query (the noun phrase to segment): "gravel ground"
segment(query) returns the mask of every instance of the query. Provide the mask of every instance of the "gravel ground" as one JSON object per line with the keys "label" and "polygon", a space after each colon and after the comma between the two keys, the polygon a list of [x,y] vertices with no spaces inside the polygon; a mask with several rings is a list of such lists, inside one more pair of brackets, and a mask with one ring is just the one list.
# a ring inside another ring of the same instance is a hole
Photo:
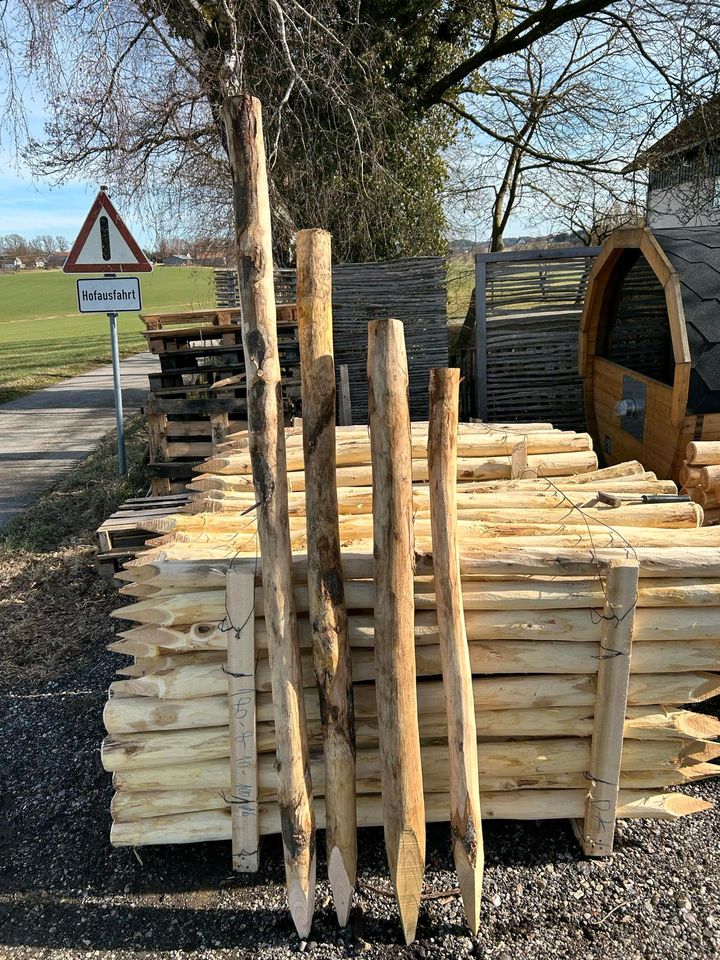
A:
{"label": "gravel ground", "polygon": [[[338,931],[326,882],[319,882],[315,923],[308,943],[298,941],[286,911],[280,839],[268,837],[262,848],[260,874],[242,878],[230,875],[230,843],[113,850],[109,845],[111,781],[99,762],[103,703],[119,659],[104,650],[116,627],[107,614],[119,601],[111,584],[95,577],[90,544],[95,526],[132,490],[113,486],[112,436],[98,456],[22,521],[24,552],[0,549],[0,958],[168,957],[281,958],[300,953],[316,958],[369,957],[483,957],[508,960],[556,957],[607,960],[699,960],[720,955],[720,817],[715,809],[675,823],[621,822],[611,861],[584,861],[567,822],[485,824],[486,872],[480,936],[468,937],[458,896],[427,899],[422,908],[416,944],[402,946],[393,898],[381,893],[389,888],[381,829],[364,830],[360,839],[360,883],[349,929]],[[446,824],[428,827],[426,892],[453,891],[455,883]],[[720,782],[705,782],[689,790],[709,800],[720,800]],[[320,837],[318,877],[327,874]],[[144,444],[138,440],[135,460],[139,462]]]}
{"label": "gravel ground", "polygon": [[[298,953],[320,958],[361,956],[381,957],[604,958],[662,960],[720,957],[720,820],[715,810],[675,823],[620,823],[615,855],[610,862],[582,860],[568,823],[489,823],[485,829],[486,869],[481,935],[471,939],[464,926],[460,902],[454,895],[424,903],[415,945],[401,946],[393,900],[368,887],[387,888],[381,830],[364,830],[360,844],[360,887],[349,929],[338,931],[325,882],[319,883],[316,918],[309,943],[299,942],[284,908],[282,857],[277,837],[264,842],[260,874],[243,880],[229,875],[229,843],[113,850],[108,844],[110,777],[100,768],[101,711],[117,660],[102,649],[108,629],[103,603],[98,605],[96,650],[73,675],[19,687],[0,697],[2,719],[0,835],[0,941],[2,958],[107,956],[279,958]],[[454,888],[447,827],[437,824],[428,828],[427,891],[442,891]],[[718,799],[719,785],[713,780],[691,790],[708,799]],[[321,858],[317,875],[325,876],[325,863]]]}

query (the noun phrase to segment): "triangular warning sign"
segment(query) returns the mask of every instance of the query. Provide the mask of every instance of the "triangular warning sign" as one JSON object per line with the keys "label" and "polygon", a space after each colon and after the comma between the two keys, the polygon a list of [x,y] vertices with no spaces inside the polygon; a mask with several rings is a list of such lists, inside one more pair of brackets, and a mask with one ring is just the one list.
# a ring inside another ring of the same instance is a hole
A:
{"label": "triangular warning sign", "polygon": [[79,234],[62,269],[66,273],[123,273],[152,272],[152,265],[144,254],[119,215],[105,192],[101,190],[93,203]]}

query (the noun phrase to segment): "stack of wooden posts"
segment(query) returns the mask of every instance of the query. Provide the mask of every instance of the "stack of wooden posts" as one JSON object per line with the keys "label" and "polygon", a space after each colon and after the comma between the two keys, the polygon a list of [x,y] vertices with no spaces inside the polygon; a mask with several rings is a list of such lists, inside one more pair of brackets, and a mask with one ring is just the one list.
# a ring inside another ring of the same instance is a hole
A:
{"label": "stack of wooden posts", "polygon": [[[150,447],[150,470],[153,494],[164,495],[182,491],[192,476],[192,467],[210,454],[227,433],[245,425],[247,418],[246,377],[239,309],[216,309],[164,314],[140,314],[147,328],[144,333],[150,351],[160,357],[161,372],[149,376],[150,390],[144,410],[148,423]],[[282,375],[289,412],[296,406],[299,395],[299,362],[296,315],[294,305],[278,307],[278,334],[282,360]]]}
{"label": "stack of wooden posts", "polygon": [[241,290],[245,341],[264,344],[248,361],[251,434],[235,434],[201,467],[190,507],[146,525],[161,536],[123,573],[124,593],[137,601],[113,614],[132,623],[111,648],[132,658],[106,703],[103,765],[114,774],[112,842],[131,845],[231,839],[234,869],[257,870],[260,835],[281,834],[290,911],[299,936],[308,937],[314,912],[316,824],[326,829],[328,878],[339,923],[347,924],[357,867],[357,826],[383,824],[389,871],[406,942],[414,940],[422,893],[426,821],[450,821],[455,864],[468,925],[477,932],[483,867],[482,818],[571,818],[587,854],[609,854],[617,817],[675,818],[710,806],[692,796],[664,791],[667,785],[692,783],[717,772],[719,722],[681,707],[720,692],[720,530],[701,528],[703,510],[634,462],[599,471],[588,437],[533,423],[516,433],[497,424],[457,426],[459,371],[432,370],[428,424],[410,424],[407,362],[401,322],[379,319],[368,326],[369,443],[362,430],[335,432],[329,234],[303,230],[298,237],[298,308],[302,366],[303,438],[281,429],[280,370],[273,334],[270,214],[259,104],[248,96],[227,97],[222,111],[236,186],[238,249],[247,283]]}
{"label": "stack of wooden posts", "polygon": [[681,468],[680,479],[684,489],[691,495],[693,500],[703,507],[706,526],[720,524],[720,442],[700,441],[692,441],[687,445],[686,457]]}
{"label": "stack of wooden posts", "polygon": [[[671,818],[706,808],[702,801],[662,790],[716,774],[718,721],[679,707],[720,693],[720,642],[720,531],[698,529],[703,513],[694,503],[638,503],[641,496],[670,493],[673,486],[629,464],[550,481],[540,478],[464,483],[458,489],[458,526],[462,550],[463,601],[472,675],[483,817],[522,819],[585,817],[593,731],[599,708],[596,681],[607,623],[602,608],[614,609],[605,564],[616,557],[638,560],[639,573],[617,816]],[[252,743],[258,757],[259,833],[279,832],[274,765],[275,744],[263,592],[258,575],[253,602],[231,615],[233,591],[226,592],[226,574],[246,560],[255,571],[256,537],[251,488],[204,492],[177,516],[147,522],[163,541],[119,574],[135,604],[118,609],[114,616],[134,622],[110,648],[135,659],[111,689],[104,716],[108,734],[101,756],[114,781],[112,842],[118,844],[173,843],[230,838],[232,819],[227,657],[228,637],[254,611],[256,721]],[[374,657],[375,595],[371,521],[372,489],[348,490],[338,489],[342,548],[343,558],[357,736],[358,824],[382,824]],[[414,627],[418,709],[427,820],[447,820],[448,762],[447,731],[428,518],[429,488],[419,483],[412,489],[417,570],[414,592]],[[324,825],[321,711],[312,671],[307,560],[300,554],[293,563],[317,824]],[[294,551],[306,546],[303,493],[290,495]],[[227,458],[239,472],[215,477],[242,478],[246,456],[242,450]],[[622,503],[614,508],[598,501],[598,490],[612,491]],[[477,435],[461,431],[459,444],[470,452]],[[426,425],[414,425],[414,445],[423,446]],[[531,428],[526,438],[548,436]],[[303,473],[294,478],[302,490]]]}

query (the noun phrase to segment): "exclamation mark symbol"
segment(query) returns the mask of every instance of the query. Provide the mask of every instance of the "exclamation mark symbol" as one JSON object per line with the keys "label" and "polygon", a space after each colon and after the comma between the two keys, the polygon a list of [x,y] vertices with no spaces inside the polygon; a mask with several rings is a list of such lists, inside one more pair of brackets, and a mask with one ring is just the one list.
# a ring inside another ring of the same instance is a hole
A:
{"label": "exclamation mark symbol", "polygon": [[101,248],[103,260],[107,262],[111,260],[111,254],[108,217],[103,215],[100,218],[100,223]]}

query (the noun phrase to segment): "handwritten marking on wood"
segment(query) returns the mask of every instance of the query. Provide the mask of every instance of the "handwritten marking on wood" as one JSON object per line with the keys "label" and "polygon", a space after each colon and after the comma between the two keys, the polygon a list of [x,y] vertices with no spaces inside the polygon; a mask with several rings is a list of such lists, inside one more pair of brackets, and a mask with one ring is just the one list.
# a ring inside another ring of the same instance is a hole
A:
{"label": "handwritten marking on wood", "polygon": [[259,865],[259,836],[257,758],[255,724],[255,653],[254,632],[255,574],[254,565],[242,564],[228,570],[226,579],[228,622],[228,651],[227,660],[230,739],[232,840],[232,855],[233,869],[238,872],[257,872]]}

